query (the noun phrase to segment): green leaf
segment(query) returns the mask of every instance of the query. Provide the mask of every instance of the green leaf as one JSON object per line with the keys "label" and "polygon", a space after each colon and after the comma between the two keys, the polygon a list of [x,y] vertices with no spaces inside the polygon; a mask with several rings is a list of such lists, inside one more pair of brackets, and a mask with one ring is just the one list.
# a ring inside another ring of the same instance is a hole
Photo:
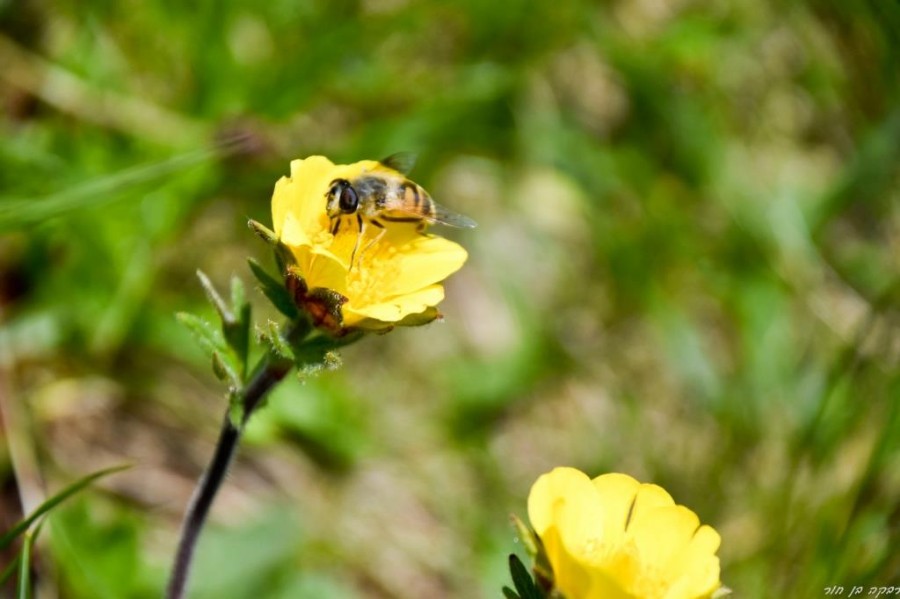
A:
{"label": "green leaf", "polygon": [[520,595],[522,599],[542,599],[542,593],[536,586],[528,571],[522,562],[514,553],[509,556],[509,564],[511,576],[516,589]]}
{"label": "green leaf", "polygon": [[225,302],[218,293],[207,275],[201,271],[197,269],[197,276],[201,284],[208,299],[219,315],[222,323],[232,323],[236,320]]}
{"label": "green leaf", "polygon": [[231,387],[238,390],[242,385],[242,380],[228,357],[215,350],[212,355],[212,364],[214,373],[220,381],[227,383]]}
{"label": "green leaf", "polygon": [[100,470],[73,483],[45,501],[28,516],[14,526],[0,538],[0,550],[4,549],[20,534],[27,529],[30,525],[57,505],[98,479],[131,467],[130,465],[121,465]]}
{"label": "green leaf", "polygon": [[514,592],[513,590],[508,587],[504,586],[502,589],[504,597],[507,599],[521,599],[519,595]]}
{"label": "green leaf", "polygon": [[196,340],[203,349],[211,354],[218,352],[225,354],[229,351],[222,335],[221,331],[202,318],[194,314],[186,312],[180,312],[176,314],[177,320],[192,332]]}
{"label": "green leaf", "polygon": [[242,377],[246,371],[249,348],[250,328],[250,319],[251,309],[249,304],[246,300],[243,283],[236,275],[232,280],[231,294],[232,300],[231,321],[222,320],[222,329],[225,340],[235,353],[239,363],[239,372]]}
{"label": "green leaf", "polygon": [[299,312],[291,296],[284,286],[282,282],[273,277],[256,261],[252,259],[247,259],[252,272],[260,284],[260,288],[264,294],[274,306],[278,310],[287,317],[292,319],[297,317]]}

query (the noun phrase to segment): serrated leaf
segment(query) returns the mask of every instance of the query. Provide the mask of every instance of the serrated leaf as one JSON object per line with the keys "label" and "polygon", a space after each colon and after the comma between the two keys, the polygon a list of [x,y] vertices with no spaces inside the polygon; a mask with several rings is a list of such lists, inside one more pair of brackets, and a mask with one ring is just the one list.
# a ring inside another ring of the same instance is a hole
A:
{"label": "serrated leaf", "polygon": [[227,346],[222,335],[221,331],[202,318],[194,314],[186,312],[180,312],[176,314],[177,320],[191,331],[199,345],[206,351],[211,354],[217,352],[224,353],[228,351]]}
{"label": "serrated leaf", "polygon": [[522,599],[542,599],[542,594],[535,584],[530,574],[520,559],[514,554],[509,555],[509,566],[512,579],[516,590],[520,595]]}
{"label": "serrated leaf", "polygon": [[259,263],[249,258],[248,262],[252,272],[260,284],[260,288],[264,294],[274,306],[278,310],[287,317],[292,319],[297,317],[299,312],[290,294],[284,286],[282,282],[271,276]]}
{"label": "serrated leaf", "polygon": [[29,516],[25,518],[0,537],[0,550],[4,549],[20,534],[26,530],[32,523],[69,497],[78,492],[98,479],[123,470],[129,468],[131,465],[121,465],[98,471],[82,478],[68,486],[38,506]]}
{"label": "serrated leaf", "polygon": [[521,599],[518,594],[516,594],[513,590],[508,587],[504,586],[502,589],[503,594],[506,599]]}

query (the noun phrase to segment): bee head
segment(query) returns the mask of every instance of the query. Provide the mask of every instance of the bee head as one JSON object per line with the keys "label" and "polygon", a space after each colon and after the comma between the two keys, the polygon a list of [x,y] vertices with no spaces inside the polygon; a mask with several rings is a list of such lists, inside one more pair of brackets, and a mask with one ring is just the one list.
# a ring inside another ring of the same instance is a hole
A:
{"label": "bee head", "polygon": [[359,196],[349,181],[342,179],[337,179],[332,182],[329,190],[326,195],[327,199],[326,210],[330,218],[343,214],[350,214],[355,213],[359,205]]}

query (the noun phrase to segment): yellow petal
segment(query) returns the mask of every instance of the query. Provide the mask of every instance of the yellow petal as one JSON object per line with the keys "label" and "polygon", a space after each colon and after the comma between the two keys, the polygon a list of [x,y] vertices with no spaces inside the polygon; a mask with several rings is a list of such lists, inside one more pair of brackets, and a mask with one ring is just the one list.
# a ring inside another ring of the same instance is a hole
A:
{"label": "yellow petal", "polygon": [[574,468],[560,467],[538,478],[531,490],[528,501],[529,518],[535,530],[542,540],[549,560],[553,569],[556,586],[568,597],[587,597],[592,585],[591,573],[584,561],[584,555],[593,553],[602,531],[597,528],[602,525],[597,517],[598,502],[596,490],[588,477]]}
{"label": "yellow petal", "polygon": [[273,227],[276,234],[280,236],[288,215],[292,216],[309,237],[313,237],[316,231],[327,227],[327,216],[324,210],[328,188],[335,165],[323,156],[312,156],[302,160],[291,161],[291,176],[283,178],[277,182],[272,200],[272,209]]}
{"label": "yellow petal", "polygon": [[[425,237],[409,226],[400,228],[399,232],[392,230],[370,247],[368,236],[360,240],[356,263],[347,275],[347,286],[350,306],[359,311],[388,310],[393,322],[408,314],[422,311],[425,307],[432,306],[443,299],[443,295],[438,296],[433,286],[460,268],[467,256],[465,250],[453,242],[437,237]],[[348,260],[353,248],[347,249],[345,244],[336,254],[346,253]],[[388,307],[400,304],[397,310]],[[427,289],[432,289],[425,295],[420,295]]]}
{"label": "yellow petal", "polygon": [[710,596],[720,585],[719,561],[715,554],[720,542],[719,533],[707,526],[700,526],[698,517],[691,510],[675,504],[671,496],[662,488],[651,484],[641,484],[629,476],[621,474],[603,475],[586,484],[587,476],[571,468],[558,468],[536,480],[529,496],[528,509],[531,522],[544,544],[554,575],[556,588],[568,599],[611,599],[615,598],[694,599]]}
{"label": "yellow petal", "polygon": [[329,251],[317,246],[302,246],[298,248],[292,248],[298,267],[304,278],[308,289],[323,288],[330,289],[346,297],[346,269]]}
{"label": "yellow petal", "polygon": [[528,498],[528,513],[530,522],[539,536],[545,531],[556,524],[557,508],[569,501],[581,503],[583,497],[590,494],[591,481],[585,474],[576,469],[568,467],[558,467],[548,473],[541,475],[533,485]]}
{"label": "yellow petal", "polygon": [[423,312],[426,308],[437,305],[444,297],[444,291],[442,285],[432,285],[416,292],[396,297],[390,300],[379,303],[372,304],[354,305],[353,297],[343,308],[344,326],[351,326],[364,319],[369,318],[391,323],[396,322],[411,314],[417,314]]}
{"label": "yellow petal", "polygon": [[301,226],[294,213],[286,213],[280,230],[276,229],[276,233],[281,241],[283,243],[289,247],[293,248],[301,246],[308,246],[312,243],[308,234]]}
{"label": "yellow petal", "polygon": [[669,567],[670,562],[677,559],[678,555],[687,550],[694,533],[699,526],[699,519],[692,511],[683,506],[665,506],[648,509],[636,516],[629,527],[629,531],[638,549],[641,559],[645,563],[650,564],[667,579],[672,579],[672,572]]}
{"label": "yellow petal", "polygon": [[666,598],[673,599],[680,597],[690,598],[695,597],[708,596],[720,586],[720,573],[719,558],[715,555],[721,540],[719,534],[709,526],[705,525],[696,530],[687,547],[678,553],[672,558],[667,566],[666,578],[674,581]]}
{"label": "yellow petal", "polygon": [[431,284],[443,280],[460,268],[467,259],[467,253],[460,245],[441,237],[419,235],[397,249],[396,261],[399,275],[386,281],[382,288],[384,295],[398,295],[412,292]]}
{"label": "yellow petal", "polygon": [[624,536],[627,520],[630,514],[641,484],[633,478],[627,475],[619,473],[609,473],[597,477],[592,481],[603,504],[602,516],[605,530],[605,539],[608,544],[617,543]]}
{"label": "yellow petal", "polygon": [[671,495],[660,486],[648,483],[641,484],[634,501],[634,506],[632,510],[632,520],[640,518],[643,513],[658,507],[674,506],[675,503]]}

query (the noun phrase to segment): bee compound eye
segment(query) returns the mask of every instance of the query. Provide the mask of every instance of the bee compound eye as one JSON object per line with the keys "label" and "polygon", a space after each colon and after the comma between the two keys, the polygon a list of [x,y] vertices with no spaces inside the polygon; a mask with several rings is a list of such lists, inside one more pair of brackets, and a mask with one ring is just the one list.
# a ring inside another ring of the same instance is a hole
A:
{"label": "bee compound eye", "polygon": [[355,212],[358,206],[359,200],[358,196],[354,188],[349,183],[345,182],[341,186],[339,200],[339,206],[342,212],[349,214]]}

